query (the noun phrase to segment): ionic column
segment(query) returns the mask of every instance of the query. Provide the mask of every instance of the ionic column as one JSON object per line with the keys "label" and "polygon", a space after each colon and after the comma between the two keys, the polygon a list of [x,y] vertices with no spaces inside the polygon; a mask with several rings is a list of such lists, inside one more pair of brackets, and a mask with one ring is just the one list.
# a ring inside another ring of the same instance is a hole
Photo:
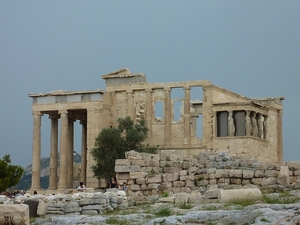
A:
{"label": "ionic column", "polygon": [[135,120],[135,117],[133,111],[134,113],[134,109],[133,96],[133,91],[131,90],[129,90],[125,93],[127,93],[127,99],[128,99],[127,103],[128,115],[132,118],[130,119]]}
{"label": "ionic column", "polygon": [[68,111],[66,110],[59,112],[61,116],[61,121],[60,140],[60,166],[59,185],[58,189],[63,190],[68,187],[68,175],[67,177],[68,167],[65,165],[67,164],[68,156],[69,145],[68,136]]}
{"label": "ionic column", "polygon": [[258,129],[256,117],[256,112],[252,112],[251,122],[252,124],[252,136],[257,137],[258,133]]}
{"label": "ionic column", "polygon": [[34,112],[33,113],[34,118],[33,127],[33,135],[32,164],[32,181],[31,190],[37,190],[41,189],[40,182],[40,168],[41,148],[41,119],[42,113],[38,111]]}
{"label": "ionic column", "polygon": [[50,169],[49,184],[49,188],[47,189],[57,189],[57,171],[58,151],[58,120],[57,116],[51,116],[50,114],[49,118],[51,119],[51,127],[50,146]]}
{"label": "ionic column", "polygon": [[165,146],[170,146],[171,144],[171,126],[172,120],[171,99],[170,93],[171,89],[169,88],[164,88],[165,94],[164,114],[165,130],[165,140],[164,142]]}
{"label": "ionic column", "polygon": [[228,111],[228,136],[235,136],[235,128],[233,116],[233,112],[232,111]]}
{"label": "ionic column", "polygon": [[252,128],[251,117],[250,118],[251,111],[247,110],[246,112],[245,119],[245,125],[246,129],[245,127],[246,132],[246,136],[250,136],[252,132]]}
{"label": "ionic column", "polygon": [[281,163],[283,162],[283,148],[282,131],[282,110],[278,110],[277,125],[278,125],[277,128],[277,133],[278,137],[277,135],[278,141],[278,162]]}
{"label": "ionic column", "polygon": [[80,123],[82,126],[82,133],[81,150],[81,175],[80,173],[81,178],[80,178],[83,183],[86,184],[86,176],[87,170],[86,172],[87,164],[87,125],[86,121],[82,120],[81,119]]}
{"label": "ionic column", "polygon": [[153,111],[152,94],[152,89],[146,89],[146,118],[147,126],[149,130],[148,131],[148,135],[147,140],[150,145],[153,144],[152,141],[152,119]]}
{"label": "ionic column", "polygon": [[68,157],[67,163],[67,167],[68,173],[67,171],[68,179],[67,177],[68,183],[68,188],[73,188],[73,161],[74,155],[73,157],[74,143],[74,119],[69,118],[68,123],[68,148],[67,159]]}
{"label": "ionic column", "polygon": [[183,88],[185,93],[184,102],[184,113],[183,117],[184,121],[184,144],[186,145],[190,145],[191,141],[191,133],[190,118],[191,120],[190,113],[190,87],[185,87]]}

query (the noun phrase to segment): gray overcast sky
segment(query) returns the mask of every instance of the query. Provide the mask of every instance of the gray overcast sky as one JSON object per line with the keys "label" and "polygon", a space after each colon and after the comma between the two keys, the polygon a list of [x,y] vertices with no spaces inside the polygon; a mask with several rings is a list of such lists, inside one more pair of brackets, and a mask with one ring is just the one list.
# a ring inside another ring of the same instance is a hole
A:
{"label": "gray overcast sky", "polygon": [[[161,1],[152,0],[148,1],[73,1],[0,1],[0,98],[1,102],[0,131],[0,158],[9,153],[13,164],[25,166],[32,163],[32,143],[33,117],[31,113],[31,99],[27,94],[46,92],[61,89],[69,91],[76,90],[105,89],[101,75],[125,67],[129,68],[134,73],[146,73],[148,82],[164,82],[194,80],[210,80],[214,84],[248,97],[268,97],[285,96],[283,122],[284,161],[300,160],[299,150],[300,142],[299,130],[300,120],[294,116],[300,115],[299,99],[300,95],[300,1],[279,1],[275,0],[263,1],[188,1],[167,0]],[[50,121],[45,115],[42,121],[42,156],[49,157]],[[75,145],[76,151],[80,152],[79,145]]]}

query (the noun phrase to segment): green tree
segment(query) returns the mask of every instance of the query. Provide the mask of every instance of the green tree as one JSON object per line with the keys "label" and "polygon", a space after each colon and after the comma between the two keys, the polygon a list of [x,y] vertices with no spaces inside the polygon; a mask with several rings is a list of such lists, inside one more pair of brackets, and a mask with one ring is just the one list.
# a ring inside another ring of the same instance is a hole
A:
{"label": "green tree", "polygon": [[6,189],[11,187],[19,183],[20,179],[22,176],[24,172],[24,170],[21,166],[11,165],[11,162],[10,155],[6,155],[2,158],[4,159],[0,159],[0,192],[6,191]]}
{"label": "green tree", "polygon": [[90,151],[96,164],[91,166],[95,177],[100,178],[104,178],[107,180],[116,173],[114,171],[115,163],[115,159],[125,159],[125,151],[135,150],[139,152],[144,152],[155,153],[157,147],[152,147],[148,144],[143,143],[146,139],[148,134],[148,130],[145,119],[143,119],[136,123],[129,117],[124,118],[120,118],[117,120],[118,124],[117,127],[107,128],[102,129],[100,133],[96,139],[94,148]]}

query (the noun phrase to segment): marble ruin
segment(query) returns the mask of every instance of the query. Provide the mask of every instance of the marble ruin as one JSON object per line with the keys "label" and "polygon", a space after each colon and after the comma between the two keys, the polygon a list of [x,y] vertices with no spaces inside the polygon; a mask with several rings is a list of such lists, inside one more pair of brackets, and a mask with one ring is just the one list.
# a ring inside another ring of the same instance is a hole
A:
{"label": "marble ruin", "polygon": [[[282,163],[282,103],[283,97],[267,98],[249,98],[216,86],[207,80],[159,83],[147,83],[145,74],[132,74],[129,69],[125,68],[102,76],[106,85],[106,90],[72,91],[56,91],[29,95],[32,99],[33,126],[32,190],[40,190],[41,130],[41,117],[47,114],[51,122],[50,149],[50,167],[49,190],[62,191],[70,187],[76,176],[90,187],[99,187],[99,182],[94,178],[90,166],[93,160],[89,150],[93,148],[95,139],[103,127],[114,127],[118,118],[129,116],[136,121],[142,118],[146,119],[149,130],[149,135],[147,141],[151,145],[159,145],[160,150],[170,150],[180,155],[197,155],[202,152],[209,151],[215,153],[226,150],[232,156],[250,156],[262,161]],[[81,152],[82,160],[79,172],[74,171],[73,164],[74,132],[74,121],[80,121],[82,129],[81,142]],[[174,94],[179,93],[179,97]]]}

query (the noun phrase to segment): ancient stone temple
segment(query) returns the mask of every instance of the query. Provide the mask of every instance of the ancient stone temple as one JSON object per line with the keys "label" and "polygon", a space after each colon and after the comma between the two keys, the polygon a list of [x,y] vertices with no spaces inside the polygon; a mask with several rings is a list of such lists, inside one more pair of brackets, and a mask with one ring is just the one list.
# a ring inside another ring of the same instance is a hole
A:
{"label": "ancient stone temple", "polygon": [[[145,74],[133,74],[125,68],[102,76],[106,85],[106,90],[74,91],[56,91],[39,94],[29,94],[33,100],[32,108],[34,121],[33,130],[32,190],[38,190],[40,186],[41,129],[41,117],[47,115],[51,122],[50,153],[50,171],[49,190],[65,190],[73,181],[75,176],[73,168],[74,122],[78,119],[82,127],[82,135],[81,140],[82,146],[81,153],[82,157],[80,175],[81,179],[89,186],[97,186],[91,167],[93,160],[89,150],[93,148],[95,139],[103,128],[115,126],[118,118],[129,116],[136,121],[142,118],[146,119],[149,132],[147,143],[158,145],[160,150],[172,150],[179,154],[196,155],[201,152],[213,152],[226,151],[232,155],[243,155],[270,162],[282,162],[282,103],[283,97],[269,98],[248,98],[216,86],[206,80],[160,83],[147,83]],[[179,97],[172,94],[179,92]]]}

